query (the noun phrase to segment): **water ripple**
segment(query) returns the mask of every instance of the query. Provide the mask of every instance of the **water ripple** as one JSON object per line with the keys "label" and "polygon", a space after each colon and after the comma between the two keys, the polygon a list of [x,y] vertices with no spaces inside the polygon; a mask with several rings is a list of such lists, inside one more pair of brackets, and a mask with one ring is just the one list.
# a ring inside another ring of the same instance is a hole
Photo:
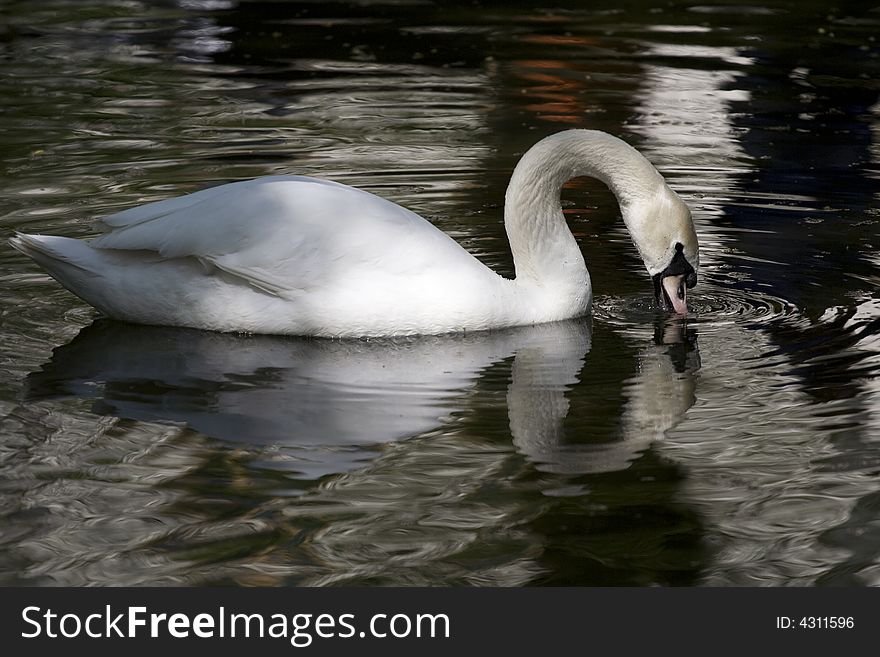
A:
{"label": "water ripple", "polygon": [[[688,295],[689,314],[683,319],[688,325],[700,327],[701,332],[717,330],[726,325],[739,324],[748,327],[757,327],[799,316],[799,310],[794,304],[776,296],[759,291],[725,287],[709,283],[701,285]],[[624,329],[637,330],[639,326],[649,325],[666,316],[675,321],[676,317],[658,307],[652,296],[643,295],[627,297],[600,295],[595,298],[593,314],[595,319]]]}

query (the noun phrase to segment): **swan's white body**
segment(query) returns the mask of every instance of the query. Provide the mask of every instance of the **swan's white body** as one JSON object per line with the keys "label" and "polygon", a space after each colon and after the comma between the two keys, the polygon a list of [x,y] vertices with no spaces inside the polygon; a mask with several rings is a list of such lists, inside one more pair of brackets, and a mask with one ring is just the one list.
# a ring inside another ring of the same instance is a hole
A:
{"label": "swan's white body", "polygon": [[544,139],[526,153],[515,170],[506,196],[505,221],[516,268],[516,279],[506,279],[493,272],[429,222],[402,207],[361,190],[328,181],[298,176],[275,176],[234,183],[130,209],[101,219],[107,232],[89,241],[50,236],[18,235],[10,242],[45,268],[61,284],[109,316],[139,323],[184,326],[214,330],[337,337],[444,333],[543,323],[587,314],[592,300],[590,278],[579,248],[566,224],[559,205],[559,189],[568,179],[585,174],[605,181],[618,197],[624,219],[651,275],[659,273],[672,259],[676,242],[684,245],[686,259],[697,267],[697,242],[688,209],[648,161],[625,143],[600,131],[569,130]]}

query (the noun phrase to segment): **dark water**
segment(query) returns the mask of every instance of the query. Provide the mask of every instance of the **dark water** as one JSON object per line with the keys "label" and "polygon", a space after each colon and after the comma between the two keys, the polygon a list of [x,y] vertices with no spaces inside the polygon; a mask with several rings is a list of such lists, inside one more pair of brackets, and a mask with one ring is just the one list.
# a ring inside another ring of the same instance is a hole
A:
{"label": "dark water", "polygon": [[880,11],[869,3],[778,2],[484,2],[6,1],[0,7],[0,229],[88,236],[94,216],[224,182],[279,172],[316,175],[362,187],[418,211],[504,274],[512,268],[501,221],[504,186],[519,155],[541,136],[568,127],[598,128],[624,137],[651,158],[694,211],[702,247],[703,269],[687,322],[654,311],[650,283],[623,227],[612,195],[595,183],[578,181],[563,193],[566,211],[588,261],[597,296],[593,319],[480,335],[349,342],[238,336],[124,325],[101,319],[10,248],[0,248],[0,578],[3,584],[478,585],[880,585],[880,270],[878,212],[880,193]]}

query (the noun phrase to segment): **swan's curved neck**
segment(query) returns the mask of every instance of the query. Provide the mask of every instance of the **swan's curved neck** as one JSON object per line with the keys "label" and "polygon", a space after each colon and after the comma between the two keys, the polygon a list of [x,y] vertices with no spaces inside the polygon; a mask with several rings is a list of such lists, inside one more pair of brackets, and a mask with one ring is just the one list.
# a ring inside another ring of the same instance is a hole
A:
{"label": "swan's curved neck", "polygon": [[604,133],[590,130],[569,130],[550,136],[539,142],[524,155],[514,170],[506,195],[505,206],[505,226],[511,246],[518,282],[557,289],[560,294],[589,294],[589,276],[580,250],[566,223],[561,209],[560,192],[565,182],[580,175],[599,179],[607,185],[617,197],[624,220],[635,238],[634,226],[630,220],[635,215],[634,208],[642,202],[651,202],[665,186],[663,179],[647,159],[623,141]]}

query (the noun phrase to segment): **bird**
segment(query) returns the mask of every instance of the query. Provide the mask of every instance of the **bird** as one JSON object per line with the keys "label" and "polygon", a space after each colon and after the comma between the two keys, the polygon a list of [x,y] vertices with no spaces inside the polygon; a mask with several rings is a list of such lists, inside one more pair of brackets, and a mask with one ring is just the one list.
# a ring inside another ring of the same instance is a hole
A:
{"label": "bird", "polygon": [[590,314],[593,296],[590,276],[579,246],[563,217],[559,190],[570,179],[587,175],[604,182],[616,196],[623,220],[653,282],[655,300],[671,312],[687,315],[687,290],[696,284],[699,267],[699,244],[690,210],[648,159],[623,140],[598,130],[570,129],[546,136],[526,151],[515,167],[505,195],[504,222],[513,258],[515,278],[505,278],[486,266],[440,229],[408,209],[360,189],[316,177],[276,175],[235,182],[127,209],[97,220],[101,233],[90,239],[17,233],[9,240],[13,247],[33,259],[64,287],[111,318],[142,324],[177,326],[228,332],[347,338],[440,334],[496,329],[557,321]]}

